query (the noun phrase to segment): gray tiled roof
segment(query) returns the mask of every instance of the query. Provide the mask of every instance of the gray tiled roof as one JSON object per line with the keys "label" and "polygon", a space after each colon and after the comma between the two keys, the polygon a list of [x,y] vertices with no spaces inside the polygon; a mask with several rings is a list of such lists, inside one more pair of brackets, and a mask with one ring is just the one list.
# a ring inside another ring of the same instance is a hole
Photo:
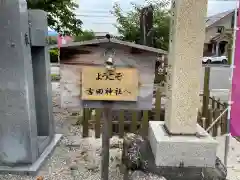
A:
{"label": "gray tiled roof", "polygon": [[216,14],[212,16],[207,17],[206,23],[206,27],[208,27],[212,25],[216,22],[228,15],[232,13],[234,10],[228,10],[230,11],[226,11],[221,13]]}
{"label": "gray tiled roof", "polygon": [[[161,49],[159,49],[143,45],[137,44],[132,42],[122,41],[117,39],[111,38],[110,41],[111,43],[122,45],[144,50],[147,51],[153,52],[161,54],[167,54],[168,52]],[[77,42],[71,42],[67,44],[62,45],[61,48],[66,48],[77,47],[87,45],[97,44],[110,42],[109,41],[107,38],[103,38],[105,39],[97,39],[85,41]],[[59,46],[57,45],[52,45],[48,47],[49,49],[56,48]]]}

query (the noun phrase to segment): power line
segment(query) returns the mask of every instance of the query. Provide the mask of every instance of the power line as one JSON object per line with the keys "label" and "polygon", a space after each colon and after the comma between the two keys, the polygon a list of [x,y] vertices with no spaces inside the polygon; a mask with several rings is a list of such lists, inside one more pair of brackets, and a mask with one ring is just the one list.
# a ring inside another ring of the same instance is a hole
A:
{"label": "power line", "polygon": [[[113,25],[117,23],[115,22],[111,23],[105,22],[100,23],[102,22],[90,22],[88,23],[95,24],[109,24]],[[86,24],[85,22],[84,24]]]}
{"label": "power line", "polygon": [[109,13],[112,11],[110,10],[80,10],[81,13]]}
{"label": "power line", "polygon": [[[106,10],[95,10],[97,9],[93,10],[88,10],[82,9],[78,9],[78,12],[85,13],[85,12],[88,13],[88,12],[91,13],[109,13],[113,10],[112,9]],[[122,12],[128,12],[131,10],[122,10]]]}
{"label": "power line", "polygon": [[88,15],[84,14],[86,15],[82,14],[76,14],[76,16],[87,17],[111,17],[111,18],[115,16],[111,15],[113,16],[109,15]]}
{"label": "power line", "polygon": [[101,24],[116,24],[116,22],[104,22],[92,21],[88,21],[85,23],[84,24],[88,23]]}

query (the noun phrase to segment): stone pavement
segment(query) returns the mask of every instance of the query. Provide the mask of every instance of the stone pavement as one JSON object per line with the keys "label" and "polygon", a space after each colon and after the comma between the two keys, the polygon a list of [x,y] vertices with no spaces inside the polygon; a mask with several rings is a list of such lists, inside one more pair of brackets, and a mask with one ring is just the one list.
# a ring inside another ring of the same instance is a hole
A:
{"label": "stone pavement", "polygon": [[[230,137],[229,152],[227,165],[227,169],[228,173],[227,180],[240,180],[240,142],[235,139],[234,137]],[[217,154],[217,156],[221,159],[222,163],[224,159],[225,138],[225,135],[221,136],[216,137],[216,139],[219,143]]]}

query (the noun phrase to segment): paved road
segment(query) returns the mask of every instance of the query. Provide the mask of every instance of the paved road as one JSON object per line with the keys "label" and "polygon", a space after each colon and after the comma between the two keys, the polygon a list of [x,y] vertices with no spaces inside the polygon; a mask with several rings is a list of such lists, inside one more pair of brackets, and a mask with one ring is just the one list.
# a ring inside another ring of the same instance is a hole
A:
{"label": "paved road", "polygon": [[[230,74],[231,76],[231,68],[226,66],[227,67],[211,67],[210,78],[210,86],[211,96],[216,96],[214,97],[219,98],[224,102],[228,102],[229,96],[229,91],[231,87]],[[203,70],[201,81],[201,86],[203,90],[204,74],[204,67]]]}
{"label": "paved road", "polygon": [[[210,89],[230,89],[231,85],[231,81],[229,80],[231,73],[231,68],[229,67],[211,67],[210,78]],[[203,66],[203,71],[201,81],[202,88],[203,87],[204,77],[204,70],[205,68]]]}

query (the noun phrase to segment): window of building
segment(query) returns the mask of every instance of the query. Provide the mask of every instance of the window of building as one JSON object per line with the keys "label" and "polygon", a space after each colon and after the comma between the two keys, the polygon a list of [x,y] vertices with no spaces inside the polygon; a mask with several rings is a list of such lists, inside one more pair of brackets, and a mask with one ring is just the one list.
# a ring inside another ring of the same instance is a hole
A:
{"label": "window of building", "polygon": [[217,29],[217,33],[223,33],[224,31],[224,26],[218,26]]}
{"label": "window of building", "polygon": [[235,19],[234,15],[235,17],[235,14],[232,15],[231,24],[231,28],[234,28]]}

